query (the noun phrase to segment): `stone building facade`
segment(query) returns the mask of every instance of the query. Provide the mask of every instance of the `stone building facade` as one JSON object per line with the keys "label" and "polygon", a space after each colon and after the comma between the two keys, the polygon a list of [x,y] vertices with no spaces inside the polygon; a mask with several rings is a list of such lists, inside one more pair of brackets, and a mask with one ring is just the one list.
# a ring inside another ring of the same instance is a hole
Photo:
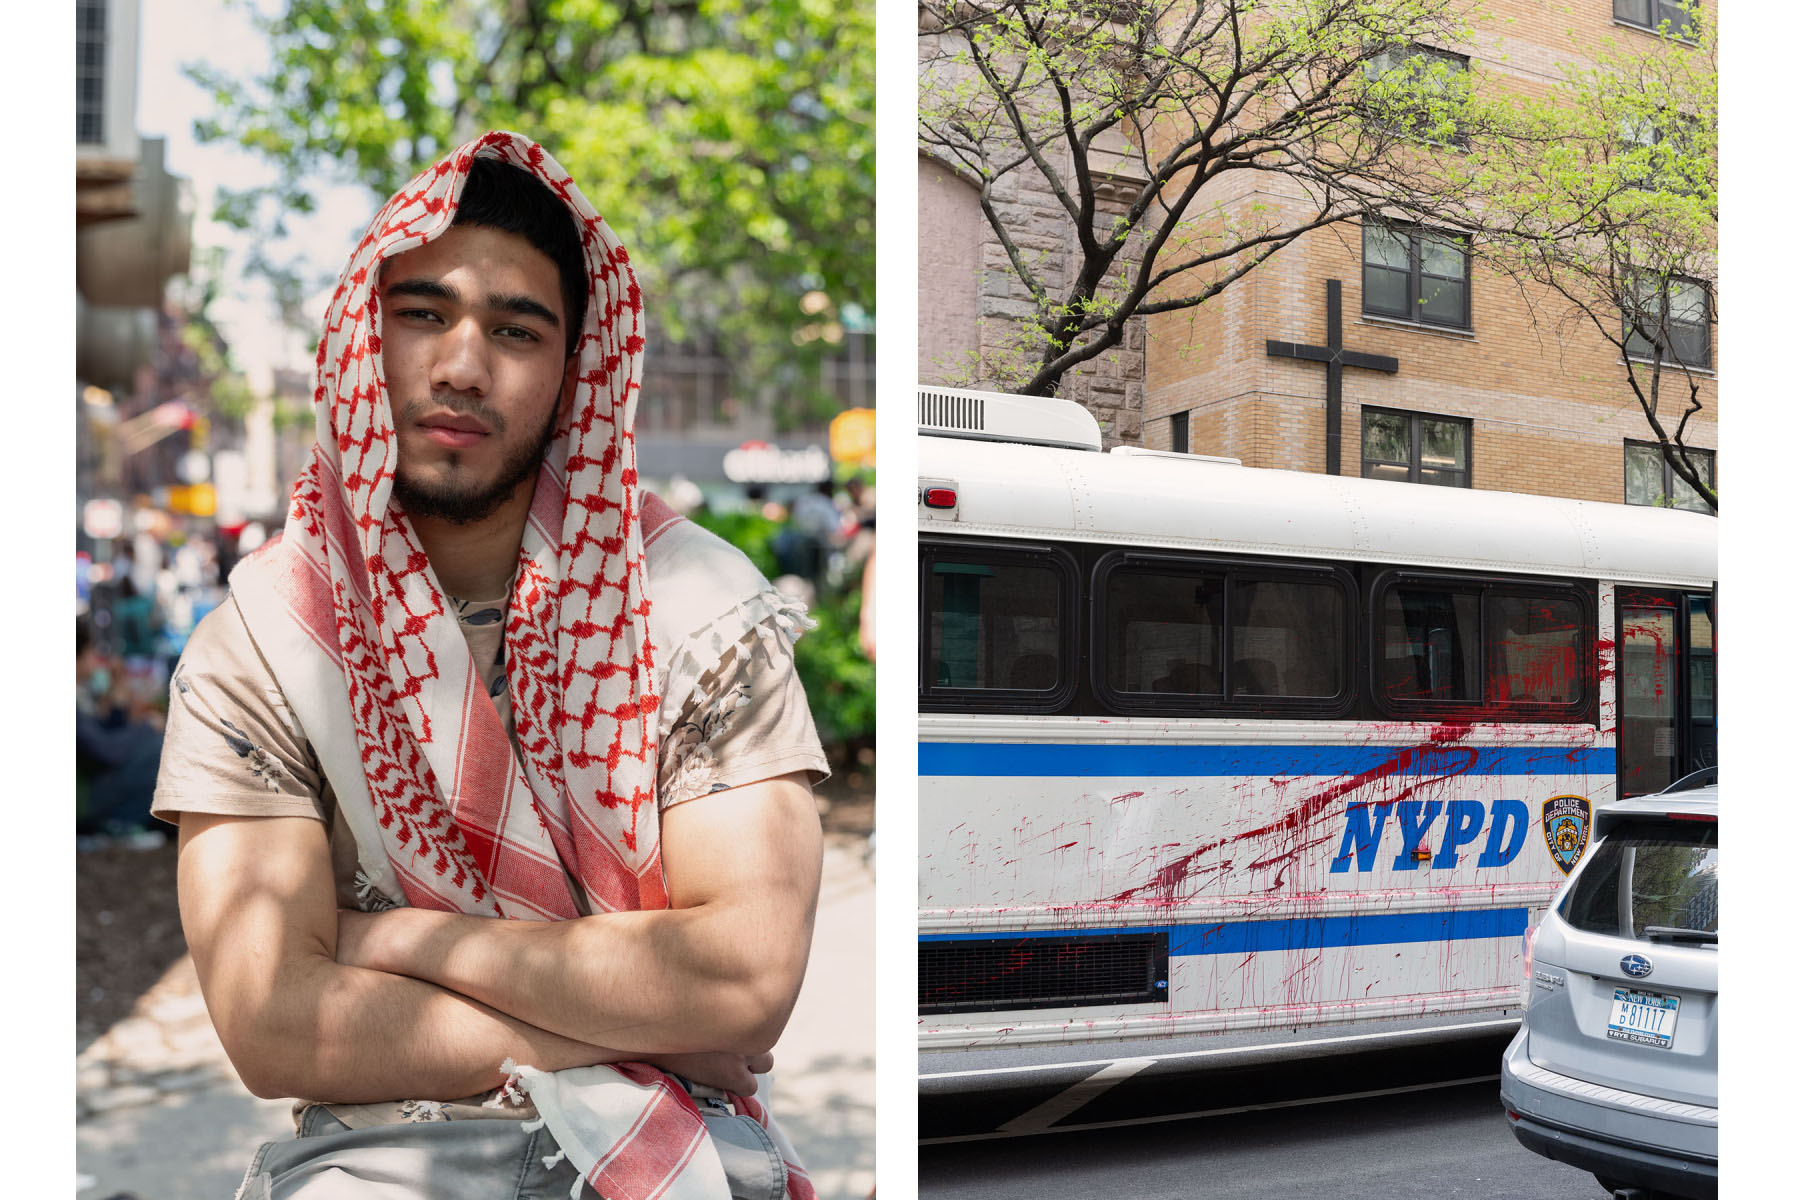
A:
{"label": "stone building facade", "polygon": [[[1001,391],[1012,390],[1034,352],[1021,352],[1021,330],[1035,313],[1035,303],[980,209],[977,184],[951,163],[921,151],[918,162],[919,379],[922,384]],[[993,207],[1051,296],[1063,296],[1080,263],[1074,224],[1041,172],[1027,165],[1002,176],[994,185]],[[1099,420],[1106,445],[1143,444],[1147,331],[1143,318],[1128,321],[1122,343],[1065,374],[1057,395],[1084,403]],[[1124,178],[1102,196],[1095,227],[1105,229],[1123,209]],[[921,71],[938,50],[935,34],[920,38]],[[1138,262],[1128,249],[1115,265],[1115,278]],[[1114,169],[1129,171],[1128,162],[1118,162]]]}
{"label": "stone building facade", "polygon": [[[925,384],[1005,391],[1020,366],[1020,328],[1035,312],[1033,300],[980,211],[975,186],[944,162],[922,154],[919,160],[919,379]],[[1146,320],[1138,317],[1127,323],[1123,343],[1064,375],[1058,396],[1083,402],[1098,418],[1107,444],[1142,444],[1146,369]],[[1065,287],[1079,264],[1073,225],[1041,175],[1035,172],[1010,174],[995,186],[996,209],[1053,296]]]}

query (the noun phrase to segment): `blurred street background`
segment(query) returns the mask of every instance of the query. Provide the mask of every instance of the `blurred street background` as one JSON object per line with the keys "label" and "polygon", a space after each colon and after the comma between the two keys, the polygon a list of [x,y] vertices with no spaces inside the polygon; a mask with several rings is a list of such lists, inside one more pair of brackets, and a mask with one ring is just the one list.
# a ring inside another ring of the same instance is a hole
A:
{"label": "blurred street background", "polygon": [[782,589],[807,600],[818,626],[797,645],[798,665],[835,773],[819,797],[829,839],[825,891],[807,991],[778,1055],[778,1110],[825,1196],[864,1196],[873,1182],[872,883],[875,646],[861,604],[874,549],[873,6],[723,0],[675,8],[654,1],[470,0],[449,7],[367,6],[343,0],[77,0],[76,576],[79,1195],[99,1200],[228,1194],[255,1144],[289,1129],[285,1104],[250,1098],[218,1051],[187,961],[175,907],[173,846],[149,813],[170,672],[196,622],[220,602],[234,562],[281,529],[288,487],[313,439],[313,347],[337,273],[374,209],[417,169],[490,127],[516,129],[545,144],[628,245],[644,291],[652,334],[637,421],[640,476],[653,492],[742,548]]}

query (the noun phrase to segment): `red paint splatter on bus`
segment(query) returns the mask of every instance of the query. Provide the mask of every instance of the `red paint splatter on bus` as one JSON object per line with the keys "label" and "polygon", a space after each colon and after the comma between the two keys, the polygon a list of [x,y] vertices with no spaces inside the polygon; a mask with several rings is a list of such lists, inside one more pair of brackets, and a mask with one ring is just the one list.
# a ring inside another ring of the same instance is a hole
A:
{"label": "red paint splatter on bus", "polygon": [[[1432,729],[1425,744],[1405,749],[1378,766],[1316,792],[1275,822],[1203,844],[1160,868],[1150,880],[1106,898],[1112,902],[1143,901],[1167,905],[1176,902],[1177,893],[1193,873],[1200,858],[1227,845],[1248,840],[1294,837],[1328,811],[1340,798],[1394,777],[1417,770],[1416,779],[1375,803],[1392,804],[1404,800],[1423,787],[1441,785],[1446,779],[1467,773],[1477,762],[1479,751],[1476,747],[1451,748],[1447,745],[1469,733],[1469,723],[1446,722]],[[1298,852],[1297,846],[1285,856]]]}

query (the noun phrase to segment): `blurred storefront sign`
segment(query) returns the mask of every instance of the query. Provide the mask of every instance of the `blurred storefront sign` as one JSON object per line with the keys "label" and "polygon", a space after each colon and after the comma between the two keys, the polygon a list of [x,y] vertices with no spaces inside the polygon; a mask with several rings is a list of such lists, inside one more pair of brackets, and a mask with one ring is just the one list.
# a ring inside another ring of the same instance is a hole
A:
{"label": "blurred storefront sign", "polygon": [[802,483],[823,481],[831,477],[831,462],[824,449],[815,444],[798,449],[783,449],[763,441],[748,441],[724,455],[723,468],[726,479],[736,483]]}

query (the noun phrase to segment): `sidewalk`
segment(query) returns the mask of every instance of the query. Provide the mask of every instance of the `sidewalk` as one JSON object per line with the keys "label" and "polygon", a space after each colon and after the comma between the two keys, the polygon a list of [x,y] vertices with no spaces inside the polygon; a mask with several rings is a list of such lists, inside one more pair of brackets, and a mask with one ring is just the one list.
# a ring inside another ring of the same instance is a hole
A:
{"label": "sidewalk", "polygon": [[[258,1100],[243,1088],[222,1051],[207,1015],[190,958],[183,956],[139,999],[131,1013],[95,1040],[77,1059],[77,1159],[79,1200],[104,1200],[124,1191],[141,1200],[228,1200],[258,1143],[292,1135],[289,1100]],[[874,1185],[873,868],[864,862],[865,837],[827,834],[822,888],[809,973],[787,1031],[776,1048],[774,1109],[812,1178],[821,1200],[863,1200]]]}

